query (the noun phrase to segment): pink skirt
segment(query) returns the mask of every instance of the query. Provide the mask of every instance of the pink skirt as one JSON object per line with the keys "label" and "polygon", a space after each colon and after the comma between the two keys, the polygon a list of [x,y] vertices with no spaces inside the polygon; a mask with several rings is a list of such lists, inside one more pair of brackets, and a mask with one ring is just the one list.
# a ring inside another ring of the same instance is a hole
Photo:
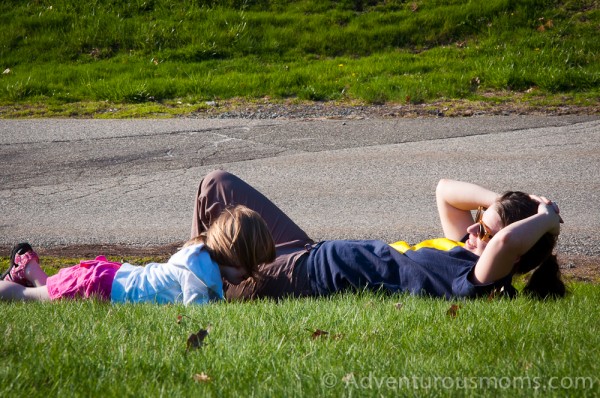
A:
{"label": "pink skirt", "polygon": [[72,299],[77,298],[86,298],[95,297],[99,299],[109,301],[111,296],[112,284],[117,270],[121,267],[121,263],[114,262],[110,262],[103,256],[98,256],[95,260],[83,261],[79,264],[71,267],[61,269],[57,274],[52,276],[47,279],[47,288],[51,300],[66,298]]}

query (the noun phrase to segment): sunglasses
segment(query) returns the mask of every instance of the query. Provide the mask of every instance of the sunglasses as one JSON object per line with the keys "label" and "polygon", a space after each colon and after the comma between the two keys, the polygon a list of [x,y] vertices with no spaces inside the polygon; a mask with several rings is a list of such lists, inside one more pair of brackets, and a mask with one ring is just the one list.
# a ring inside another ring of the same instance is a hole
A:
{"label": "sunglasses", "polygon": [[493,236],[490,232],[490,228],[482,221],[483,214],[486,210],[483,206],[479,206],[475,217],[475,221],[478,225],[478,233],[477,235],[480,240],[486,242],[493,238]]}

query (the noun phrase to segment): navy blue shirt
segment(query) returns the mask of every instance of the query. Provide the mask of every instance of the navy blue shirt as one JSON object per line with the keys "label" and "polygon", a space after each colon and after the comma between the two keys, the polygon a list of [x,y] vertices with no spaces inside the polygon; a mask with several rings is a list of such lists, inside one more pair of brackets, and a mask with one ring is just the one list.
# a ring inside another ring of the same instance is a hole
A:
{"label": "navy blue shirt", "polygon": [[511,284],[511,275],[491,284],[483,285],[475,285],[469,281],[469,276],[480,257],[463,248],[460,243],[441,238],[423,242],[411,248],[402,241],[391,245],[377,240],[338,240],[321,242],[311,249],[306,259],[306,265],[311,287],[315,295],[325,295],[349,289],[366,289],[375,290],[384,289],[390,292],[407,292],[411,294],[450,298],[455,297],[473,297],[488,294],[495,289],[504,287],[506,291],[511,293],[515,291]]}

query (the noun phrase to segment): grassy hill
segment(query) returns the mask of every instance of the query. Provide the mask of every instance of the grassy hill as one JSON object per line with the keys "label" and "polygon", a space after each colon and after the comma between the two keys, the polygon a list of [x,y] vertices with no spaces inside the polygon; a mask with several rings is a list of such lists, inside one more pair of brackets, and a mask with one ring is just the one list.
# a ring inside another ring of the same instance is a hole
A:
{"label": "grassy hill", "polygon": [[107,107],[137,104],[139,110],[170,109],[171,113],[193,112],[209,101],[235,99],[246,101],[267,97],[273,101],[286,100],[376,104],[393,103],[411,104],[445,100],[507,102],[518,92],[520,100],[546,104],[598,105],[600,94],[600,14],[599,1],[526,1],[496,0],[481,1],[321,0],[186,0],[75,1],[67,0],[8,1],[0,4],[0,82],[0,116],[71,114],[91,115]]}

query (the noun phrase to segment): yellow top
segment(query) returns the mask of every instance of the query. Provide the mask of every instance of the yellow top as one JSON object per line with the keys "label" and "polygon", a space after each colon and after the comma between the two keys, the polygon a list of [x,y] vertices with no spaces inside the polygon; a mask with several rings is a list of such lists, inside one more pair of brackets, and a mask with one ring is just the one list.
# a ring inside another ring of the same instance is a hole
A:
{"label": "yellow top", "polygon": [[457,246],[464,247],[464,243],[452,240],[445,238],[437,238],[423,241],[415,245],[411,246],[407,243],[403,241],[398,241],[389,245],[404,255],[405,252],[410,250],[414,251],[418,250],[422,248],[433,248],[438,250],[447,251],[452,249]]}

